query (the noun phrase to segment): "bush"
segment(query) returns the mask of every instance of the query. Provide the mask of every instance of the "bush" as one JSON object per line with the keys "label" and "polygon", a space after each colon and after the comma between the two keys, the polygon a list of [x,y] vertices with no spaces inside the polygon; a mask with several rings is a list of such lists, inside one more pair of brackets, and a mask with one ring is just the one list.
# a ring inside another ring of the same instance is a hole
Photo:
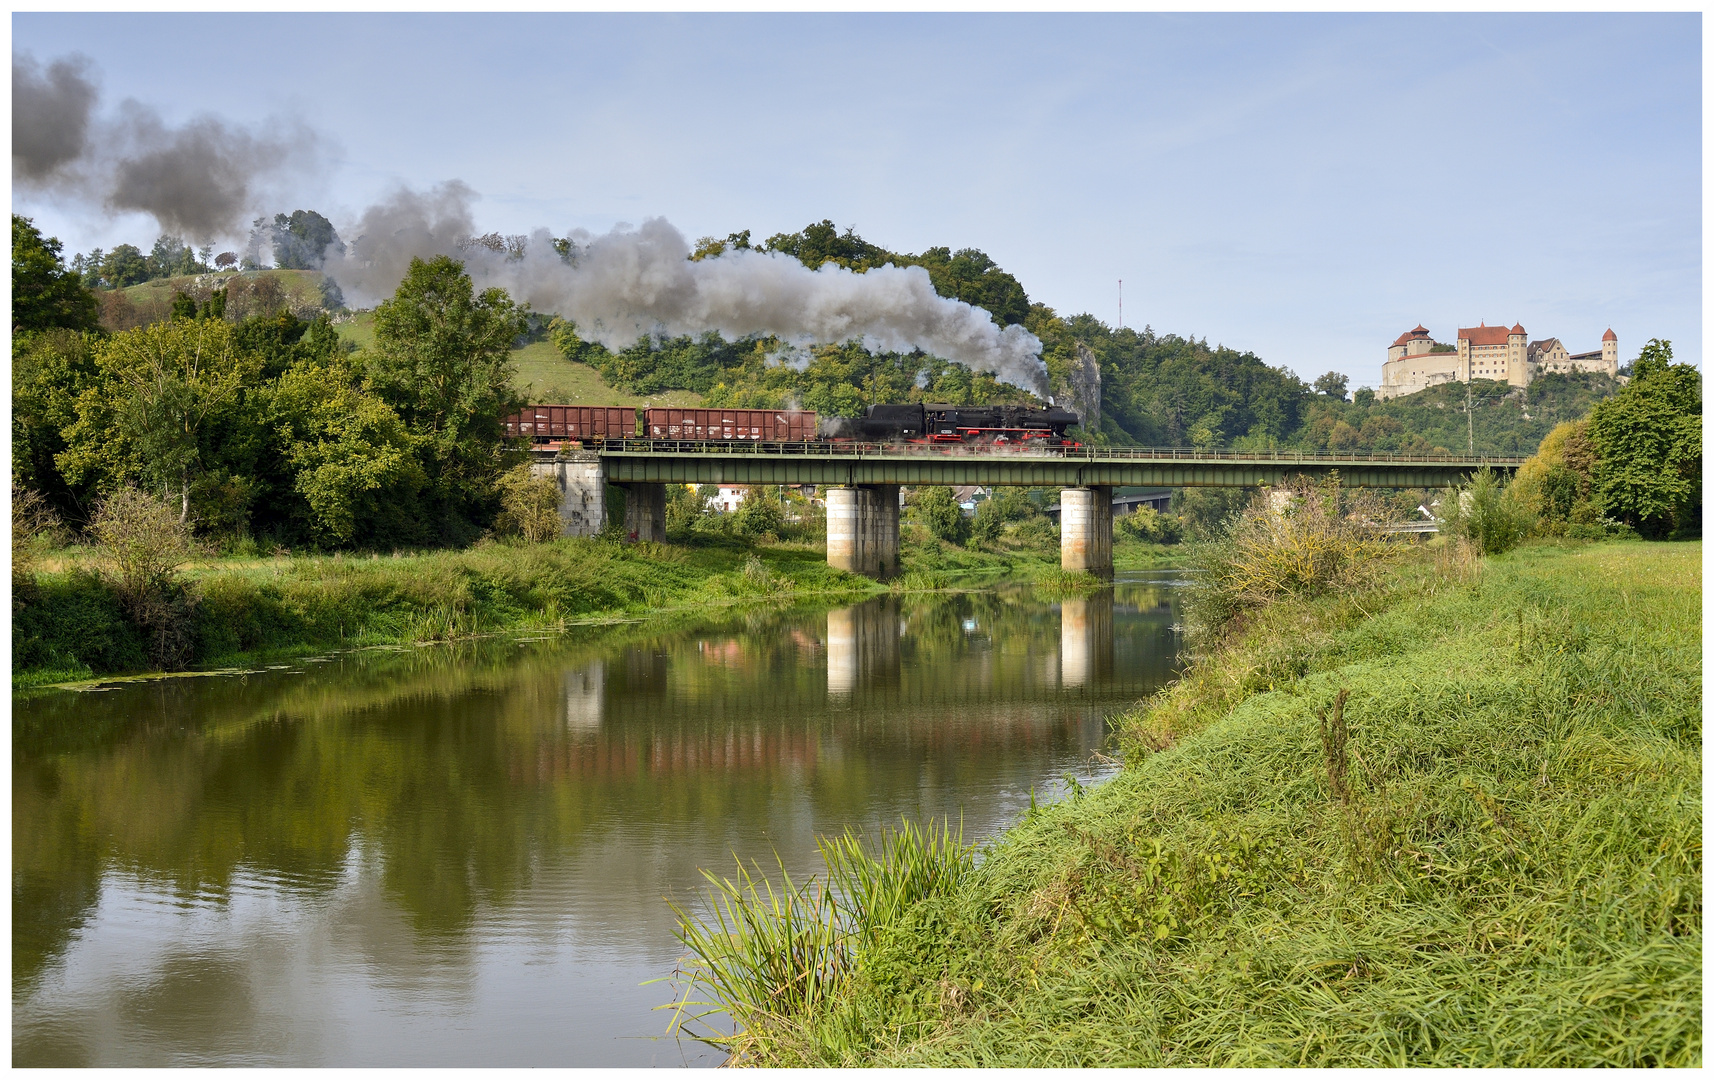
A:
{"label": "bush", "polygon": [[787,523],[780,493],[776,487],[765,485],[755,485],[750,487],[732,515],[731,524],[737,535],[750,539],[768,538],[777,540],[786,534]]}
{"label": "bush", "polygon": [[1531,515],[1511,489],[1503,486],[1493,470],[1483,467],[1467,487],[1448,491],[1441,501],[1441,528],[1446,534],[1467,538],[1484,555],[1500,554],[1517,545],[1530,532]]}
{"label": "bush", "polygon": [[35,568],[40,548],[60,533],[60,521],[45,498],[37,492],[14,484],[12,491],[11,511],[12,519],[12,574],[14,610],[32,594],[34,588]]}
{"label": "bush", "polygon": [[914,506],[917,517],[934,537],[943,541],[956,544],[963,543],[970,534],[970,521],[966,519],[950,488],[945,486],[929,486],[917,490],[914,497]]}
{"label": "bush", "polygon": [[1263,607],[1285,596],[1311,596],[1368,585],[1388,551],[1381,529],[1391,514],[1372,492],[1347,493],[1333,480],[1316,486],[1307,482],[1256,492],[1249,505],[1233,521],[1225,539],[1204,546],[1198,559],[1200,573],[1191,604],[1191,621],[1201,631],[1215,631],[1245,610]]}
{"label": "bush", "polygon": [[1235,488],[1180,488],[1173,492],[1169,510],[1180,519],[1182,532],[1187,538],[1197,541],[1212,541],[1224,536],[1234,521],[1251,501],[1255,489]]}
{"label": "bush", "polygon": [[14,671],[48,672],[49,681],[107,672],[137,670],[150,665],[145,635],[131,620],[113,587],[96,575],[82,571],[62,578],[51,576],[35,584],[29,604],[14,609],[12,659]]}
{"label": "bush", "polygon": [[1178,543],[1182,537],[1182,525],[1177,517],[1163,514],[1151,507],[1141,506],[1134,511],[1115,520],[1115,529],[1123,536],[1148,543],[1171,544]]}
{"label": "bush", "polygon": [[128,616],[146,634],[151,663],[164,670],[177,670],[188,664],[193,646],[192,612],[195,600],[178,580],[177,571],[191,556],[193,548],[188,525],[180,521],[178,507],[134,488],[125,486],[103,500],[91,522],[89,531],[105,552],[111,584]]}
{"label": "bush", "polygon": [[526,461],[503,474],[499,482],[502,511],[496,522],[497,532],[520,535],[529,543],[541,543],[560,535],[563,525],[560,515],[561,495],[557,481],[552,476],[534,474]]}

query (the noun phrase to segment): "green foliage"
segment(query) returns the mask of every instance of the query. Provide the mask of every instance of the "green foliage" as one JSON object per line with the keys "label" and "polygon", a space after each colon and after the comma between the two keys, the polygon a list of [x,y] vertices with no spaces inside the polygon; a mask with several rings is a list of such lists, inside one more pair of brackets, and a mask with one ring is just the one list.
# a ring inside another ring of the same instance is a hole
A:
{"label": "green foliage", "polygon": [[1464,537],[1473,543],[1480,554],[1496,555],[1515,547],[1528,533],[1531,523],[1527,508],[1512,488],[1503,484],[1494,471],[1484,466],[1467,486],[1447,490],[1441,501],[1441,528],[1447,535]]}
{"label": "green foliage", "polygon": [[[328,363],[344,353],[337,333],[327,315],[320,315],[310,322],[300,319],[287,309],[274,314],[254,316],[236,324],[234,328],[234,340],[238,348],[259,358],[262,378],[277,378],[296,362]],[[225,293],[221,290],[210,303],[224,305]],[[219,317],[219,313],[211,309],[200,314]]]}
{"label": "green foliage", "polygon": [[96,379],[76,399],[77,420],[62,431],[67,447],[55,460],[68,481],[74,485],[95,480],[108,490],[134,481],[179,497],[182,521],[189,518],[191,486],[207,465],[207,431],[243,405],[243,391],[258,375],[259,363],[237,349],[230,326],[221,320],[177,320],[154,324],[108,338],[95,348]]}
{"label": "green foliage", "polygon": [[1601,517],[1593,501],[1593,472],[1596,454],[1587,419],[1558,424],[1543,440],[1536,452],[1520,466],[1514,478],[1511,490],[1519,505],[1533,520],[1533,530],[1544,535],[1564,535],[1572,526],[1595,526]]}
{"label": "green foliage", "polygon": [[955,499],[951,487],[941,486],[920,487],[915,491],[913,505],[916,517],[934,537],[948,543],[962,543],[969,535],[971,526]]}
{"label": "green foliage", "polygon": [[1371,585],[1390,552],[1379,533],[1389,514],[1372,492],[1343,490],[1335,479],[1319,484],[1304,482],[1255,492],[1248,506],[1233,518],[1224,536],[1198,549],[1190,623],[1203,638],[1221,631],[1238,616],[1290,597],[1312,597],[1330,592],[1355,590]]}
{"label": "green foliage", "polygon": [[95,282],[85,282],[112,288],[121,288],[141,283],[150,279],[152,272],[146,257],[137,247],[123,243],[108,253],[101,261]]}
{"label": "green foliage", "polygon": [[1341,373],[1330,371],[1315,380],[1313,386],[1317,393],[1342,401],[1346,395],[1349,377]]}
{"label": "green foliage", "polygon": [[282,269],[320,270],[330,247],[335,254],[343,254],[344,246],[331,223],[316,211],[296,210],[289,216],[283,213],[276,215],[268,231],[271,235],[275,266]]}
{"label": "green foliage", "polygon": [[144,631],[129,619],[114,587],[94,573],[81,572],[68,575],[54,575],[35,581],[28,603],[14,607],[12,630],[12,661],[14,673],[37,673],[40,681],[85,678],[95,673],[143,670],[151,665]]}
{"label": "green foliage", "polygon": [[12,462],[14,483],[41,492],[64,519],[80,521],[85,517],[82,509],[94,500],[92,487],[69,485],[55,460],[67,448],[63,432],[77,420],[76,403],[80,394],[98,379],[94,356],[95,334],[62,329],[14,335],[12,352]]}
{"label": "green foliage", "polygon": [[1592,476],[1595,500],[1605,514],[1626,523],[1648,538],[1700,531],[1701,497],[1701,375],[1693,366],[1673,363],[1670,341],[1650,340],[1633,366],[1631,380],[1615,397],[1596,406],[1590,417],[1590,436],[1597,454]]}
{"label": "green foliage", "polygon": [[[846,598],[868,594],[877,586],[826,567],[824,552],[809,546],[770,545],[753,547],[731,539],[680,548],[563,537],[534,545],[485,544],[460,551],[352,558],[344,555],[223,561],[211,568],[184,571],[193,664],[230,662],[236,655],[450,639],[504,630],[563,628],[572,620],[658,615],[667,610],[703,611],[722,604],[786,595]],[[73,670],[104,674],[148,668],[144,639],[110,586],[73,574],[38,574],[38,595],[14,629],[15,680],[42,681],[42,676]],[[753,556],[766,574],[744,572]]]}
{"label": "green foliage", "polygon": [[777,539],[786,533],[786,520],[779,488],[771,485],[751,485],[732,516],[732,525],[738,535],[751,539]]}
{"label": "green foliage", "polygon": [[535,474],[527,461],[503,473],[500,483],[502,512],[496,522],[496,531],[519,535],[529,543],[541,543],[560,535],[563,525],[559,512],[561,500],[558,484],[552,476]]}
{"label": "green foliage", "polygon": [[194,251],[179,237],[169,234],[162,234],[155,242],[150,253],[146,258],[147,280],[209,272],[211,268],[199,262]]}
{"label": "green foliage", "polygon": [[461,264],[443,255],[426,262],[415,258],[393,298],[377,306],[374,322],[377,349],[365,357],[364,370],[376,393],[397,412],[418,442],[436,529],[447,540],[469,540],[497,509],[496,483],[502,469],[503,417],[522,404],[512,381],[511,344],[526,329],[524,316],[501,289],[488,289],[477,295]]}
{"label": "green foliage", "polygon": [[37,331],[58,328],[80,331],[96,329],[97,307],[95,298],[81,283],[77,274],[66,268],[61,257],[62,245],[57,238],[43,238],[30,219],[12,214],[12,326],[14,333],[23,330]]}
{"label": "green foliage", "polygon": [[1174,515],[1161,513],[1152,507],[1139,506],[1132,512],[1116,518],[1114,525],[1115,531],[1120,535],[1144,542],[1160,544],[1176,544],[1183,538],[1183,530],[1180,520]]}
{"label": "green foliage", "polygon": [[1174,490],[1169,505],[1170,512],[1179,519],[1185,537],[1195,541],[1211,541],[1223,537],[1234,519],[1251,501],[1255,489],[1239,488],[1182,488]]}
{"label": "green foliage", "polygon": [[357,379],[349,364],[336,358],[324,364],[311,360],[298,361],[280,377],[268,401],[268,426],[292,472],[292,491],[300,501],[287,510],[309,540],[335,547],[360,543],[376,546],[423,541],[426,537],[417,513],[426,479],[417,456],[417,441],[391,407]]}

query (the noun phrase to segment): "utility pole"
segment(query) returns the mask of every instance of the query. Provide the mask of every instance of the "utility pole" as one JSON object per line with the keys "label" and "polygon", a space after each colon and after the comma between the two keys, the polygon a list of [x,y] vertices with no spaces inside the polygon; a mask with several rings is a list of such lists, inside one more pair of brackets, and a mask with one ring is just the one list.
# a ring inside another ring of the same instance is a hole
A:
{"label": "utility pole", "polygon": [[1472,381],[1467,377],[1466,382],[1467,389],[1466,398],[1466,407],[1469,448],[1469,452],[1473,457],[1473,424],[1472,401]]}
{"label": "utility pole", "polygon": [[1123,329],[1124,325],[1123,318],[1123,299],[1122,288],[1123,284],[1122,279],[1118,279],[1118,329]]}

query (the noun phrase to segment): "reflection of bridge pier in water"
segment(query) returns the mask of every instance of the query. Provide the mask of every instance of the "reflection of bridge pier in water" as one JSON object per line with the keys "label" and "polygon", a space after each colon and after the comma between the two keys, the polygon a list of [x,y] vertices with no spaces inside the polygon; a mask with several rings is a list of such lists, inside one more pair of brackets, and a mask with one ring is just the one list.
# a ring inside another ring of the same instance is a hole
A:
{"label": "reflection of bridge pier in water", "polygon": [[1112,590],[1104,589],[1092,596],[1066,599],[1061,602],[1061,685],[1065,688],[1079,688],[1108,681],[1112,675],[1114,648],[1114,598]]}
{"label": "reflection of bridge pier in water", "polygon": [[604,660],[597,659],[581,668],[566,671],[563,676],[562,691],[564,702],[564,720],[567,730],[595,732],[601,727],[604,711],[606,665]]}
{"label": "reflection of bridge pier in water", "polygon": [[826,648],[828,696],[834,698],[849,698],[859,687],[889,680],[896,682],[900,667],[899,637],[901,633],[897,599],[892,597],[879,597],[847,608],[829,610],[827,614]]}

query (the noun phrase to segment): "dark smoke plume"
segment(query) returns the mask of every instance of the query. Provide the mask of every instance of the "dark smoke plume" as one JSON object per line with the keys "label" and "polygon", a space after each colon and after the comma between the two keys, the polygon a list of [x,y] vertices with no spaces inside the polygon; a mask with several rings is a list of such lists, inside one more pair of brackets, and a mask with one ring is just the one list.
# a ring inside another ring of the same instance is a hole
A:
{"label": "dark smoke plume", "polygon": [[91,114],[99,92],[86,73],[92,64],[87,57],[76,54],[53,61],[44,71],[31,54],[14,55],[13,90],[13,168],[15,181],[42,182],[53,176],[61,167],[81,157],[86,149]]}
{"label": "dark smoke plume", "polygon": [[165,123],[154,109],[132,100],[122,102],[114,119],[104,121],[94,115],[98,93],[88,74],[91,64],[80,55],[54,60],[45,70],[27,53],[14,55],[14,183],[100,204],[108,212],[140,211],[153,215],[165,232],[186,234],[198,241],[237,235],[242,223],[262,200],[266,182],[290,170],[313,168],[320,150],[320,139],[299,121],[274,118],[252,131],[205,113],[176,128]]}

